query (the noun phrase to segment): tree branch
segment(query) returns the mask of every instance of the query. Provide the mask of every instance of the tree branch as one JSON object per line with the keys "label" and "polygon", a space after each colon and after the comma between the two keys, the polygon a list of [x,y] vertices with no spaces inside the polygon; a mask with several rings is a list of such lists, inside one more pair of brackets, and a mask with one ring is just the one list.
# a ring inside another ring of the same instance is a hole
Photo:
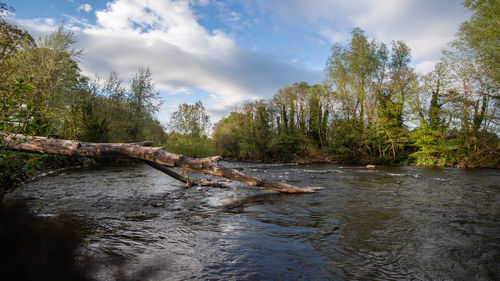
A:
{"label": "tree branch", "polygon": [[[12,135],[0,132],[4,137],[2,141],[2,145],[11,142],[6,149],[20,151],[71,156],[90,157],[94,158],[105,157],[124,156],[145,161],[149,165],[164,172],[185,183],[189,183],[188,179],[168,169],[168,167],[178,167],[202,173],[209,174],[245,183],[252,186],[257,186],[263,189],[271,190],[286,193],[313,193],[323,188],[319,187],[298,187],[281,182],[277,182],[260,178],[260,177],[248,175],[234,169],[228,168],[217,162],[223,158],[219,156],[204,158],[192,158],[177,154],[171,153],[160,147],[148,147],[140,144],[120,143],[92,143],[69,140],[65,140],[42,137],[28,137],[17,135],[17,139]],[[15,140],[20,138],[26,140],[19,142]]]}

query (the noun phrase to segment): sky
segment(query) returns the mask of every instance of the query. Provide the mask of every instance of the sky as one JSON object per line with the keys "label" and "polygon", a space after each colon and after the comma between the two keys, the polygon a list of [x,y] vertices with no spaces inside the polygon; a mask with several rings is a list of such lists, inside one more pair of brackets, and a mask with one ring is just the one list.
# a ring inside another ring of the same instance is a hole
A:
{"label": "sky", "polygon": [[182,103],[194,103],[199,100],[204,104],[212,122],[216,122],[246,101],[270,98],[279,89],[296,82],[321,83],[325,77],[325,65],[333,43],[348,44],[351,30],[356,27],[363,29],[368,37],[389,45],[392,40],[404,40],[412,50],[412,66],[419,72],[424,73],[431,70],[441,55],[441,51],[454,39],[460,23],[468,19],[469,15],[458,0],[200,0],[29,0],[3,0],[17,11],[8,17],[11,22],[29,31],[35,38],[46,35],[62,24],[73,32],[77,41],[73,48],[84,50],[79,64],[83,74],[93,77],[97,75],[103,77],[115,70],[123,80],[128,81],[140,67],[150,67],[156,87],[160,92],[162,103],[158,118],[162,123],[167,124],[170,114]]}

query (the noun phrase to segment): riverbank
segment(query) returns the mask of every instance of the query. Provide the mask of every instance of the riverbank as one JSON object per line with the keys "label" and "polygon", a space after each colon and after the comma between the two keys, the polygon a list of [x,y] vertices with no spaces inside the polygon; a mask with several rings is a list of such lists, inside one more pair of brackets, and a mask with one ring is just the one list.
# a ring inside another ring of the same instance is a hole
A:
{"label": "riverbank", "polygon": [[224,160],[232,162],[267,163],[283,163],[306,164],[315,164],[320,163],[352,165],[379,165],[402,166],[434,167],[441,168],[475,168],[500,169],[500,158],[487,158],[472,160],[468,158],[464,158],[451,161],[445,158],[433,159],[424,161],[420,159],[416,159],[409,157],[395,160],[388,158],[382,158],[363,156],[342,157],[329,155],[325,152],[315,151],[311,153],[305,153],[301,155],[283,155],[279,158],[263,159],[251,158],[232,158],[224,157]]}
{"label": "riverbank", "polygon": [[5,194],[26,183],[51,174],[56,174],[68,170],[85,168],[96,164],[95,159],[88,158],[53,155],[6,151],[0,157],[0,204],[3,200]]}

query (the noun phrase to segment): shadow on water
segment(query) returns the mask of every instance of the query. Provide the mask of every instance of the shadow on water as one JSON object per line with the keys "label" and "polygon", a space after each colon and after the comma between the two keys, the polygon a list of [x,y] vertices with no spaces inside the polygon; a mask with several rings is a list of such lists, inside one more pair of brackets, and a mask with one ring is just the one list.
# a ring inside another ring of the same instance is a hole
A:
{"label": "shadow on water", "polygon": [[2,280],[8,280],[12,281],[19,280],[90,280],[89,272],[90,261],[78,253],[84,241],[82,236],[87,230],[81,228],[84,224],[77,221],[74,216],[61,215],[57,217],[39,217],[32,214],[24,203],[15,201],[6,203],[0,206],[0,269]]}

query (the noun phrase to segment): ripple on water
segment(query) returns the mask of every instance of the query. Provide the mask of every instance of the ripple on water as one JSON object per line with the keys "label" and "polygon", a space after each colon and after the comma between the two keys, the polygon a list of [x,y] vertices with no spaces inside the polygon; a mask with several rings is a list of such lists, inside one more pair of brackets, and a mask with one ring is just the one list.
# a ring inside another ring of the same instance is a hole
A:
{"label": "ripple on water", "polygon": [[325,186],[324,190],[317,194],[287,195],[265,192],[242,184],[232,183],[230,189],[209,189],[201,191],[184,187],[145,165],[68,172],[30,183],[10,194],[7,199],[23,198],[42,215],[70,212],[93,222],[87,251],[102,262],[94,271],[95,280],[207,280],[280,280],[494,280],[500,273],[498,262],[500,255],[500,172],[495,170],[428,169],[416,167],[378,167],[374,169],[330,164],[303,165],[224,163],[232,167],[242,167],[246,172],[303,186]]}

